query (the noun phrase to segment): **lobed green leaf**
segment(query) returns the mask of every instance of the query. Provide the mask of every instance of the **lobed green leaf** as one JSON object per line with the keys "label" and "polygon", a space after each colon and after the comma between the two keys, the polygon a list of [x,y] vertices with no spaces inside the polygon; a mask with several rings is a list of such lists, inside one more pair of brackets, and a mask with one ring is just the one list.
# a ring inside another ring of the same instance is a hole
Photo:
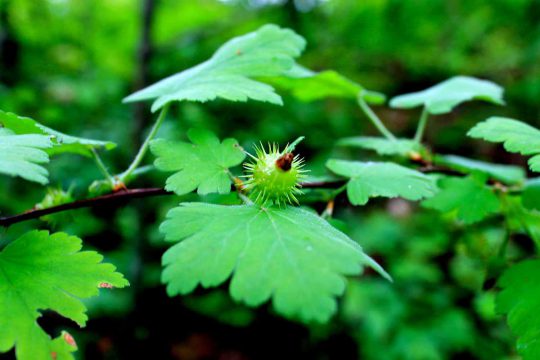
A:
{"label": "lobed green leaf", "polygon": [[503,274],[497,284],[503,289],[497,296],[496,302],[498,311],[508,316],[508,323],[512,331],[519,337],[517,343],[517,349],[524,360],[535,360],[540,358],[540,316],[538,310],[540,307],[540,260],[535,259],[521,262],[511,267]]}
{"label": "lobed green leaf", "polygon": [[94,140],[67,135],[47,127],[28,117],[19,116],[13,113],[4,112],[0,110],[0,126],[6,128],[19,135],[28,134],[46,135],[50,137],[53,146],[46,151],[50,155],[62,153],[73,153],[85,156],[92,156],[92,149],[103,148],[109,150],[115,148],[116,144],[111,142]]}
{"label": "lobed green leaf", "polygon": [[306,322],[314,320],[321,322],[327,321],[336,311],[336,297],[343,293],[346,283],[344,276],[360,274],[363,265],[370,266],[388,278],[383,269],[364,253],[359,245],[315,214],[297,207],[263,208],[253,205],[229,206],[195,203],[184,203],[170,211],[160,228],[168,241],[179,242],[164,253],[162,281],[167,284],[167,291],[170,296],[190,293],[200,284],[205,288],[217,286],[231,277],[230,291],[233,298],[250,306],[258,306],[272,298],[275,309],[287,317],[297,317]]}
{"label": "lobed green leaf", "polygon": [[391,99],[390,106],[394,108],[412,108],[420,106],[424,106],[430,114],[442,114],[450,112],[457,106],[463,102],[475,100],[481,100],[501,105],[504,104],[503,97],[503,89],[495,83],[466,76],[456,76],[422,91],[397,96]]}
{"label": "lobed green leaf", "polygon": [[529,165],[532,171],[540,172],[540,143],[540,130],[533,127],[520,121],[508,118],[498,117],[492,117],[476,125],[469,131],[467,135],[474,138],[480,138],[492,142],[503,143],[505,149],[510,152],[516,152],[525,155],[536,155],[529,159]]}
{"label": "lobed green leaf", "polygon": [[241,164],[246,155],[235,139],[225,139],[222,143],[211,131],[191,129],[187,134],[192,143],[180,142],[158,139],[151,142],[151,151],[157,158],[154,163],[157,169],[169,172],[174,171],[175,173],[167,179],[165,189],[180,195],[186,194],[196,189],[199,194],[203,195],[215,192],[222,194],[230,193],[231,181],[228,168]]}
{"label": "lobed green leaf", "polygon": [[454,177],[444,177],[438,180],[438,184],[440,191],[433,197],[422,202],[424,207],[438,210],[444,212],[455,211],[458,219],[467,224],[475,223],[485,218],[489,215],[497,212],[500,208],[500,203],[498,198],[490,188],[485,185],[485,177],[474,174],[464,178]]}
{"label": "lobed green leaf", "polygon": [[227,100],[244,102],[249,99],[281,105],[282,99],[271,86],[253,79],[257,77],[272,77],[281,75],[292,68],[294,64],[294,58],[299,56],[305,46],[305,39],[288,29],[282,29],[275,25],[265,25],[254,32],[234,38],[220,47],[209,60],[194,67],[171,76],[133,94],[124,99],[125,102],[131,102],[155,99],[151,111],[156,111],[170,102],[184,100],[205,102],[219,97]]}
{"label": "lobed green leaf", "polygon": [[351,203],[355,205],[363,205],[367,203],[369,198],[382,196],[391,198],[396,197],[402,197],[409,200],[417,200],[435,195],[436,187],[433,180],[429,177],[417,171],[389,162],[365,162],[338,160],[333,159],[328,161],[326,165],[330,170],[336,174],[350,178],[347,184],[347,194]]}
{"label": "lobed green leaf", "polygon": [[0,128],[0,173],[8,175],[21,177],[27,180],[43,184],[48,184],[48,171],[40,164],[49,163],[49,155],[43,150],[51,147],[52,144],[49,136],[39,135],[17,135],[8,129]]}
{"label": "lobed green leaf", "polygon": [[58,352],[61,347],[56,340],[52,341],[48,334],[39,326],[36,320],[41,316],[40,311],[51,310],[74,321],[81,326],[85,325],[87,318],[85,313],[86,309],[80,299],[98,295],[98,287],[103,283],[116,287],[123,287],[129,285],[121,274],[116,272],[114,265],[101,263],[103,257],[94,251],[81,251],[82,239],[62,233],[50,234],[46,231],[35,230],[27,233],[8,245],[0,254],[0,330],[0,352],[5,352],[15,346],[17,358],[21,360],[46,359],[51,358],[52,352]]}

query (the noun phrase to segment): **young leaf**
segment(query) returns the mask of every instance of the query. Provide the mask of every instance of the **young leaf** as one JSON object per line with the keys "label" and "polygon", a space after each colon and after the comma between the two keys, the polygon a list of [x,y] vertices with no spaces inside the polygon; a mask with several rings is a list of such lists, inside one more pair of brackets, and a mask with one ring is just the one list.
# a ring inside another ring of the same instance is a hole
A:
{"label": "young leaf", "polygon": [[365,205],[371,197],[402,197],[409,200],[416,200],[434,195],[436,191],[435,184],[431,178],[417,171],[389,162],[365,162],[338,160],[332,159],[327,162],[326,166],[333,172],[339,175],[350,178],[347,184],[347,194],[350,201],[353,205]]}
{"label": "young leaf", "polygon": [[540,358],[540,315],[538,311],[540,308],[540,260],[526,260],[511,267],[502,275],[497,284],[503,289],[497,296],[497,310],[501,313],[507,314],[508,318],[507,320],[509,325],[512,330],[519,338],[517,342],[517,349],[524,360],[535,360]]}
{"label": "young leaf", "polygon": [[474,174],[465,178],[451,177],[443,177],[437,182],[440,190],[435,196],[422,202],[423,207],[435,209],[444,212],[453,211],[457,211],[457,218],[468,224],[474,223],[483,219],[489,215],[498,211],[500,207],[499,199],[490,188],[485,185],[485,177],[479,176]]}
{"label": "young leaf", "polygon": [[526,182],[522,194],[522,203],[525,208],[530,209],[540,210],[540,178],[534,178],[536,179],[531,179]]}
{"label": "young leaf", "polygon": [[[505,204],[504,215],[506,219],[508,230],[513,233],[526,233],[535,243],[538,249],[540,246],[540,212],[534,210],[539,206],[538,198],[539,194],[534,186],[528,189],[526,184],[525,189],[520,196],[505,196]],[[534,193],[528,193],[532,190]]]}
{"label": "young leaf", "polygon": [[385,100],[385,95],[377,92],[367,90],[359,84],[347,78],[333,70],[328,70],[317,73],[310,70],[300,65],[296,64],[291,70],[279,77],[268,79],[264,79],[279,88],[281,88],[291,91],[294,96],[303,101],[312,101],[330,97],[356,99],[362,91],[365,101],[372,104],[383,104]]}
{"label": "young leaf", "polygon": [[175,171],[175,173],[166,180],[166,190],[174,192],[179,195],[185,194],[197,189],[198,193],[202,195],[214,192],[225,194],[230,192],[231,184],[228,168],[238,165],[244,160],[245,155],[235,139],[226,139],[221,143],[215,135],[208,131],[191,129],[187,134],[192,143],[174,142],[162,139],[158,139],[151,142],[151,151],[157,158],[155,162],[156,168],[163,171]]}
{"label": "young leaf", "polygon": [[58,351],[59,344],[55,344],[48,335],[37,323],[41,311],[50,309],[74,321],[81,326],[85,325],[87,318],[85,314],[86,309],[80,299],[98,295],[98,288],[103,282],[115,287],[123,287],[129,285],[122,275],[116,272],[113,265],[101,263],[103,257],[96,252],[88,251],[80,252],[82,242],[79,238],[62,233],[50,234],[46,231],[35,230],[27,233],[8,245],[0,254],[0,330],[0,352],[5,352],[15,346],[17,358],[21,360],[50,359],[52,352]]}
{"label": "young leaf", "polygon": [[533,127],[520,121],[508,118],[498,117],[492,117],[476,125],[469,131],[467,135],[474,138],[480,138],[492,142],[503,143],[506,150],[510,152],[516,152],[525,155],[536,155],[529,160],[529,165],[532,171],[540,172],[540,137],[540,130]]}
{"label": "young leaf", "polygon": [[488,81],[465,76],[456,76],[422,91],[398,96],[391,99],[390,106],[394,108],[412,108],[420,106],[424,106],[430,114],[442,114],[451,112],[453,108],[466,101],[481,100],[501,105],[504,104],[503,98],[503,89],[495,83]]}
{"label": "young leaf", "polygon": [[434,162],[438,165],[444,165],[456,170],[464,172],[472,172],[477,171],[508,184],[514,184],[523,182],[525,179],[525,173],[523,169],[517,166],[494,164],[490,163],[454,155],[447,155],[443,156],[437,156]]}
{"label": "young leaf", "polygon": [[218,49],[210,59],[203,63],[162,80],[125,98],[124,102],[129,102],[156,99],[152,106],[152,111],[156,111],[171,101],[180,101],[184,100],[205,102],[219,97],[231,101],[246,101],[250,99],[281,105],[282,101],[271,86],[252,79],[254,77],[269,77],[278,76],[290,69],[294,64],[294,58],[299,56],[305,46],[305,40],[290,29],[282,29],[274,25],[265,25],[256,31],[230,40]]}
{"label": "young leaf", "polygon": [[421,145],[412,140],[406,139],[400,139],[392,140],[380,137],[351,137],[338,140],[337,146],[355,147],[372,150],[376,151],[379,155],[396,155],[408,157],[415,153],[421,152]]}
{"label": "young leaf", "polygon": [[327,321],[336,311],[336,297],[343,293],[346,282],[343,276],[360,274],[363,265],[370,266],[388,278],[383,269],[361,250],[360,246],[314,213],[295,207],[273,208],[263,208],[256,206],[229,206],[195,203],[185,203],[170,211],[165,222],[159,227],[168,241],[179,242],[164,253],[162,279],[167,285],[168,295],[186,294],[194,290],[199,283],[205,288],[219,285],[232,276],[230,291],[233,298],[250,306],[257,306],[272,298],[275,309],[287,317],[297,317],[307,322],[313,320],[321,322]]}
{"label": "young leaf", "polygon": [[27,134],[50,135],[53,147],[47,150],[48,155],[63,153],[74,153],[85,156],[92,156],[92,149],[100,148],[104,148],[108,150],[113,149],[117,145],[111,142],[100,141],[76,137],[70,136],[59,132],[40,124],[31,118],[19,116],[13,113],[8,113],[0,110],[0,126],[12,131],[16,134]]}
{"label": "young leaf", "polygon": [[48,184],[48,171],[39,164],[49,163],[49,158],[47,154],[43,149],[50,148],[52,145],[49,137],[41,135],[16,135],[10,130],[4,128],[0,128],[0,173],[21,177],[27,180],[44,184]]}

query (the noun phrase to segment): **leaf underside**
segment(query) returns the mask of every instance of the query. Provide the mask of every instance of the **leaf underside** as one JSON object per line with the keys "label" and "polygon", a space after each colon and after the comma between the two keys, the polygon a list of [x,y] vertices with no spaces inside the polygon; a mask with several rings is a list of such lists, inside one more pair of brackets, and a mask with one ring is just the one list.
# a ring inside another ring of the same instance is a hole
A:
{"label": "leaf underside", "polygon": [[79,238],[62,233],[50,234],[46,231],[35,230],[27,233],[8,245],[0,254],[0,330],[0,352],[5,352],[15,346],[17,358],[21,360],[46,359],[51,357],[51,353],[58,351],[58,346],[38,324],[37,320],[41,315],[40,311],[51,310],[84,326],[87,319],[85,307],[80,299],[98,295],[98,287],[102,282],[117,287],[123,287],[129,285],[122,275],[116,272],[114,265],[101,263],[103,257],[94,251],[80,251],[82,242]]}
{"label": "leaf underside", "polygon": [[435,163],[438,165],[444,165],[449,167],[458,171],[469,172],[477,171],[508,184],[514,184],[523,182],[525,179],[525,172],[522,168],[517,166],[496,164],[481,161],[467,158],[455,155],[445,155],[435,157]]}
{"label": "leaf underside", "polygon": [[114,143],[83,138],[67,135],[47,127],[30,118],[19,116],[13,113],[4,112],[0,110],[0,125],[12,131],[16,134],[21,135],[32,134],[48,136],[51,139],[52,147],[46,151],[50,155],[62,153],[73,153],[85,156],[92,156],[92,149],[96,149],[103,148],[109,151],[117,146]]}
{"label": "leaf underside", "polygon": [[254,80],[253,78],[278,76],[291,69],[294,64],[294,58],[298,57],[305,46],[305,40],[289,29],[282,29],[274,25],[265,25],[254,32],[232,39],[220,47],[208,61],[162,80],[125,98],[125,102],[141,101],[155,99],[151,111],[156,111],[171,101],[180,101],[185,100],[203,102],[220,98],[232,101],[240,101],[244,102],[249,99],[282,105],[281,98],[270,85]]}
{"label": "leaf underside", "polygon": [[168,212],[167,220],[159,227],[168,241],[179,242],[164,253],[162,281],[167,284],[167,291],[170,296],[190,293],[200,284],[205,288],[219,285],[231,277],[230,292],[233,298],[250,306],[258,306],[271,298],[276,311],[286,316],[300,319],[306,322],[313,321],[326,322],[336,311],[336,297],[343,293],[346,283],[344,276],[361,274],[362,265],[369,265],[384,275],[389,276],[375,262],[364,253],[359,245],[315,214],[296,207],[274,208],[261,208],[257,206],[227,206],[197,203],[184,203]]}
{"label": "leaf underside", "polygon": [[392,140],[380,137],[349,137],[340,139],[337,143],[338,146],[352,147],[366,149],[375,151],[380,155],[397,155],[406,157],[416,152],[421,151],[421,145],[410,139],[400,139]]}
{"label": "leaf underside", "polygon": [[385,100],[385,96],[377,92],[366,90],[364,87],[333,70],[326,70],[318,73],[310,70],[296,63],[288,72],[279,77],[266,79],[263,79],[277,87],[285,89],[291,92],[293,96],[303,101],[312,101],[331,97],[334,98],[344,98],[356,100],[361,91],[366,102],[373,104],[382,104]]}
{"label": "leaf underside", "polygon": [[371,197],[402,197],[409,200],[417,200],[434,195],[436,191],[436,187],[433,180],[429,177],[417,171],[389,162],[365,162],[338,160],[328,160],[327,167],[336,174],[350,178],[347,184],[347,194],[351,203],[355,205],[365,205]]}
{"label": "leaf underside", "polygon": [[442,114],[452,112],[453,108],[464,102],[474,100],[481,100],[501,105],[504,104],[503,97],[503,89],[495,83],[488,81],[465,76],[456,76],[422,91],[397,96],[391,99],[390,106],[394,108],[411,108],[424,106],[430,114]]}
{"label": "leaf underside", "polygon": [[524,155],[535,155],[529,161],[529,165],[532,171],[540,172],[540,130],[520,121],[508,118],[498,117],[492,117],[476,125],[466,134],[471,137],[483,139],[490,142],[503,143],[505,149],[510,152],[515,152]]}
{"label": "leaf underside", "polygon": [[518,336],[517,347],[518,352],[522,355],[524,360],[535,360],[540,358],[540,316],[538,310],[540,307],[540,260],[535,259],[522,262],[510,267],[499,280],[498,285],[503,289],[497,296],[497,309],[500,313],[507,314],[507,320],[510,327],[514,333]]}
{"label": "leaf underside", "polygon": [[151,144],[151,151],[157,157],[155,164],[157,169],[168,172],[172,171],[176,172],[166,180],[166,190],[174,192],[179,195],[187,194],[196,189],[200,195],[216,192],[222,194],[230,193],[231,183],[228,168],[238,165],[244,160],[245,155],[235,139],[226,139],[220,143],[219,139],[209,131],[192,129],[188,132],[188,136],[193,143],[177,142],[161,139],[154,140]]}
{"label": "leaf underside", "polygon": [[49,163],[49,156],[44,150],[52,146],[49,136],[37,135],[16,135],[10,130],[4,128],[0,128],[0,173],[8,175],[21,177],[27,180],[43,184],[48,184],[48,171],[40,164]]}

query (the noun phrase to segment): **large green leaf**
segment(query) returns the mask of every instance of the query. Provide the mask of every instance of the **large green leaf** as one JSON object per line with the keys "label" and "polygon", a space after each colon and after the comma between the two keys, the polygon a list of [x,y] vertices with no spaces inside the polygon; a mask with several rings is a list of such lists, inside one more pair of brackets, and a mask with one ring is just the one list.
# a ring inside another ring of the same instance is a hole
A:
{"label": "large green leaf", "polygon": [[488,81],[465,76],[456,76],[429,88],[418,92],[397,96],[391,99],[390,106],[394,108],[412,108],[424,105],[428,112],[432,114],[442,114],[451,112],[453,108],[464,102],[474,100],[481,100],[491,102],[497,104],[504,104],[503,97],[503,89],[495,83]]}
{"label": "large green leaf", "polygon": [[422,202],[423,206],[444,212],[457,211],[457,218],[468,224],[479,221],[492,214],[498,211],[500,207],[499,199],[490,188],[485,185],[485,177],[476,174],[463,178],[455,177],[443,177],[437,182],[440,190],[435,196]]}
{"label": "large green leaf", "polygon": [[62,233],[50,234],[46,231],[35,231],[27,233],[8,245],[0,254],[0,352],[5,352],[15,346],[18,360],[51,359],[51,352],[58,352],[58,344],[53,344],[50,337],[37,323],[41,311],[52,310],[74,321],[80,326],[84,326],[87,320],[86,309],[80,299],[98,295],[98,289],[104,283],[108,286],[123,287],[129,285],[122,275],[116,272],[114,265],[101,263],[103,257],[94,251],[80,252],[82,242],[79,238]]}
{"label": "large green leaf", "polygon": [[59,132],[40,124],[31,118],[19,116],[13,113],[8,113],[0,110],[0,125],[5,128],[9,129],[16,134],[31,134],[48,135],[51,139],[53,147],[46,151],[51,155],[61,153],[74,153],[86,156],[92,156],[91,149],[100,148],[104,148],[108,150],[114,148],[116,144],[109,142],[88,139],[70,136]]}
{"label": "large green leaf", "polygon": [[214,192],[224,194],[230,192],[231,184],[228,168],[238,165],[244,160],[245,154],[235,139],[226,139],[220,143],[219,139],[209,131],[192,129],[188,132],[188,136],[193,143],[177,142],[161,139],[154,140],[151,144],[151,151],[157,158],[155,162],[156,168],[163,171],[175,171],[175,173],[167,179],[165,190],[172,191],[179,195],[183,195],[197,189],[199,194],[203,195]]}
{"label": "large green leaf", "polygon": [[422,198],[432,196],[436,191],[435,184],[431,178],[417,171],[389,162],[365,162],[338,160],[331,159],[325,164],[333,173],[350,178],[347,184],[347,194],[351,203],[355,205],[365,205],[371,197],[402,197],[409,200],[418,200]]}
{"label": "large green leaf", "polygon": [[199,283],[204,287],[218,286],[232,276],[230,291],[233,298],[252,306],[257,306],[272,298],[275,309],[285,316],[298,317],[304,321],[327,321],[336,311],[335,297],[343,293],[346,283],[344,276],[360,274],[363,265],[369,265],[388,278],[384,270],[362,251],[360,246],[314,213],[296,207],[262,208],[254,205],[229,206],[195,203],[185,203],[170,211],[165,222],[159,227],[169,241],[178,242],[163,255],[164,268],[162,279],[167,285],[167,291],[170,296],[190,293]]}
{"label": "large green leaf", "polygon": [[397,139],[393,140],[380,137],[350,137],[338,140],[337,145],[340,146],[355,147],[377,151],[376,152],[381,155],[396,155],[408,157],[415,153],[422,151],[421,145],[414,141],[409,139]]}
{"label": "large green leaf", "polygon": [[347,78],[333,70],[326,70],[318,73],[310,70],[299,65],[295,65],[292,69],[281,76],[276,78],[264,79],[269,83],[273,84],[277,87],[291,91],[294,96],[303,101],[312,101],[330,97],[356,99],[361,94],[368,103],[375,104],[382,104],[385,100],[384,94],[368,90],[359,84]]}
{"label": "large green leaf", "polygon": [[443,156],[437,156],[434,162],[438,165],[444,165],[461,172],[480,172],[508,184],[514,184],[523,182],[525,179],[525,172],[521,167],[508,165],[495,164],[467,158],[455,155],[447,155]]}
{"label": "large green leaf", "polygon": [[522,355],[524,360],[535,360],[540,359],[540,314],[538,310],[540,309],[540,260],[527,260],[510,267],[499,280],[498,284],[503,290],[497,295],[497,311],[508,315],[508,322],[511,329],[519,338],[517,342],[517,350]]}
{"label": "large green leaf", "polygon": [[44,184],[48,183],[48,171],[39,164],[49,163],[49,158],[47,153],[42,149],[50,148],[52,144],[49,136],[37,135],[16,135],[10,130],[4,128],[0,128],[0,173],[21,177],[27,180]]}
{"label": "large green leaf", "polygon": [[516,152],[525,155],[536,155],[529,160],[529,165],[532,171],[540,172],[540,143],[540,130],[533,127],[520,121],[508,118],[498,117],[492,117],[476,125],[469,131],[467,135],[474,138],[480,138],[492,142],[503,143],[506,150],[510,152]]}
{"label": "large green leaf", "polygon": [[277,104],[282,104],[281,96],[277,95],[272,87],[264,83],[251,79],[255,77],[271,77],[278,76],[291,69],[294,64],[294,58],[299,56],[305,45],[305,40],[289,29],[282,29],[274,25],[265,25],[256,31],[230,40],[218,49],[210,59],[203,63],[162,80],[125,98],[126,102],[156,99],[152,106],[152,111],[156,111],[171,101],[180,101],[184,100],[205,102],[219,97],[231,101],[246,101],[250,99]]}

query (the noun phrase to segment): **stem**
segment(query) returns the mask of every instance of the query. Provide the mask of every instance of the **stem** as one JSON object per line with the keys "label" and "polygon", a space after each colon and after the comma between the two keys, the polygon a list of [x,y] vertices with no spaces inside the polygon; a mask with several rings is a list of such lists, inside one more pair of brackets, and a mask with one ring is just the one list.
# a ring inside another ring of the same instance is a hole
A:
{"label": "stem", "polygon": [[167,195],[174,195],[161,188],[142,188],[140,189],[133,189],[116,192],[109,194],[91,198],[79,200],[43,209],[36,209],[34,208],[19,214],[10,216],[0,217],[0,226],[7,227],[16,223],[41,217],[47,215],[69,210],[104,205],[110,206],[111,203],[115,202],[128,200],[136,198],[140,198]]}
{"label": "stem", "polygon": [[347,189],[347,187],[348,183],[346,183],[344,184],[332,192],[331,197],[332,195],[332,199],[334,199],[340,194]]}
{"label": "stem", "polygon": [[142,145],[133,161],[125,172],[121,174],[119,180],[122,182],[133,173],[133,172],[139,165],[143,159],[148,149],[150,141],[153,139],[161,125],[166,116],[167,112],[168,112],[169,104],[166,104],[161,110],[159,115],[150,132]]}
{"label": "stem", "polygon": [[364,113],[378,130],[382,133],[381,134],[389,140],[395,141],[396,137],[387,129],[377,115],[373,111],[365,101],[361,92],[358,97],[358,104]]}
{"label": "stem", "polygon": [[92,149],[92,153],[98,167],[107,180],[111,183],[111,187],[112,185],[113,187],[115,182],[113,176],[110,174],[102,160],[97,152],[93,147]]}
{"label": "stem", "polygon": [[422,111],[418,125],[414,138],[414,142],[418,144],[421,142],[427,122],[429,115],[429,114],[425,105]]}
{"label": "stem", "polygon": [[332,200],[329,200],[324,211],[322,212],[321,217],[324,219],[328,219],[332,218],[334,209],[335,202],[334,204],[334,199],[330,199]]}

